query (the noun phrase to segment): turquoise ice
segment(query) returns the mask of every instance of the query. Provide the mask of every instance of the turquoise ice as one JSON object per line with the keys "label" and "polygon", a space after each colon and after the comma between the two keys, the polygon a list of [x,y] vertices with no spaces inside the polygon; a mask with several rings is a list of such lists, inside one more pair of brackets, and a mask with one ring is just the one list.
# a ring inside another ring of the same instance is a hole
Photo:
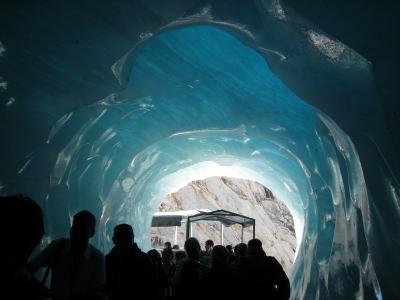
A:
{"label": "turquoise ice", "polygon": [[[0,62],[5,71],[0,71],[3,104],[0,112],[1,140],[5,142],[1,149],[0,193],[24,192],[35,198],[43,207],[46,217],[46,239],[42,242],[67,235],[71,216],[80,209],[89,209],[95,213],[100,223],[93,242],[105,251],[110,250],[112,229],[117,223],[126,222],[134,226],[137,243],[145,250],[149,247],[149,228],[152,215],[166,196],[192,181],[213,176],[228,176],[255,180],[270,188],[289,208],[294,216],[298,245],[291,282],[293,299],[383,299],[395,298],[399,264],[399,186],[396,174],[396,152],[387,130],[371,62],[353,49],[303,20],[294,18],[276,1],[261,1],[264,6],[261,24],[247,24],[216,16],[208,6],[192,14],[159,24],[147,10],[138,4],[141,13],[133,27],[130,16],[118,16],[127,27],[118,27],[111,11],[100,6],[89,12],[69,7],[71,22],[54,20],[52,16],[38,18],[27,9],[5,16],[9,35],[0,39]],[[49,28],[47,35],[35,35],[25,48],[20,45],[21,35],[12,36],[15,24],[22,24],[21,33],[32,25]],[[75,35],[67,34],[74,26],[71,18],[85,19],[87,14],[93,14],[90,25],[77,27]],[[131,41],[119,37],[134,28],[142,28]],[[233,16],[249,13],[250,7],[242,3]],[[96,49],[90,59],[80,58],[91,45]],[[58,41],[59,29],[64,33],[64,39]],[[85,30],[96,33],[85,37]],[[55,26],[45,26],[48,19]]]}

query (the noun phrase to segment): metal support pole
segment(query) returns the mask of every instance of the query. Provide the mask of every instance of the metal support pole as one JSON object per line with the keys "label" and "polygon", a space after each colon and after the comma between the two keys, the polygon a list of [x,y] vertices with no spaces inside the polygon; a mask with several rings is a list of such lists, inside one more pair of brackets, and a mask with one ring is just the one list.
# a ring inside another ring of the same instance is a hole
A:
{"label": "metal support pole", "polygon": [[255,239],[255,219],[253,222],[253,239]]}
{"label": "metal support pole", "polygon": [[221,225],[221,243],[219,244],[223,245],[224,239],[224,226],[222,222],[220,223]]}
{"label": "metal support pole", "polygon": [[241,241],[243,244],[244,238],[244,226],[242,223],[241,234]]}
{"label": "metal support pole", "polygon": [[178,244],[177,243],[178,231],[178,226],[175,226],[175,230],[174,241],[174,245]]}
{"label": "metal support pole", "polygon": [[187,219],[186,228],[186,240],[190,237],[191,231],[190,233],[191,229],[191,225],[190,218]]}

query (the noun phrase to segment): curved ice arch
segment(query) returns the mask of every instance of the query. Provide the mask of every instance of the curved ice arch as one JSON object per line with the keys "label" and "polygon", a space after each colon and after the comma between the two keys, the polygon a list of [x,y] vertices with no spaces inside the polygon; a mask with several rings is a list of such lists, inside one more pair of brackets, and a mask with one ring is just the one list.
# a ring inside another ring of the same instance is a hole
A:
{"label": "curved ice arch", "polygon": [[62,216],[69,218],[69,213],[81,208],[89,208],[101,217],[99,234],[95,242],[104,249],[109,249],[111,229],[118,222],[128,222],[134,225],[139,244],[143,247],[149,246],[147,235],[151,215],[166,194],[192,180],[211,175],[232,175],[255,180],[271,188],[290,208],[304,233],[301,239],[292,277],[293,298],[358,297],[371,297],[378,293],[379,288],[369,253],[366,237],[368,230],[368,204],[364,180],[357,154],[349,137],[327,116],[305,103],[290,91],[271,71],[261,56],[224,31],[210,26],[194,26],[163,33],[150,39],[135,51],[132,67],[125,91],[111,95],[95,104],[77,109],[61,118],[52,131],[42,153],[58,153],[51,174],[51,188],[46,207],[48,214],[59,216],[49,222],[51,237],[65,234],[67,223]]}

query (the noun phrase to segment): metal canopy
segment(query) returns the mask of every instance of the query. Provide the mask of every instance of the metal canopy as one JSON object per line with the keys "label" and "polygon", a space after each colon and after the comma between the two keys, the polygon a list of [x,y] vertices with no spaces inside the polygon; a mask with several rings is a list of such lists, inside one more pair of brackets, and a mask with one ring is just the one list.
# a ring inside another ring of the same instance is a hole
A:
{"label": "metal canopy", "polygon": [[251,226],[255,223],[255,219],[225,210],[218,210],[210,212],[202,212],[198,214],[187,217],[190,222],[205,221],[218,221],[222,223],[226,226],[231,226],[235,224],[240,224],[245,228]]}
{"label": "metal canopy", "polygon": [[178,211],[166,212],[158,212],[153,215],[151,227],[166,227],[181,226],[182,223],[186,222],[188,217],[190,216],[197,215],[203,212],[211,212],[211,210],[207,209],[199,209],[195,210]]}
{"label": "metal canopy", "polygon": [[177,233],[178,227],[180,227],[182,223],[186,223],[186,239],[192,236],[192,228],[191,224],[200,221],[215,221],[221,223],[221,244],[223,244],[223,227],[226,226],[228,227],[239,223],[242,227],[242,235],[241,239],[243,243],[243,229],[250,226],[253,226],[253,238],[255,238],[255,219],[225,210],[220,210],[212,211],[208,209],[199,209],[195,210],[166,212],[158,212],[153,215],[151,227],[175,227],[175,237],[174,239],[176,245],[177,241]]}
{"label": "metal canopy", "polygon": [[186,240],[192,236],[192,229],[191,224],[195,222],[202,221],[217,221],[221,223],[221,245],[223,245],[223,234],[224,236],[223,226],[231,226],[235,224],[239,224],[242,225],[242,232],[241,239],[243,243],[243,239],[244,233],[243,229],[252,225],[253,229],[253,238],[255,238],[255,219],[225,210],[218,210],[210,212],[202,212],[198,214],[187,217],[186,230]]}

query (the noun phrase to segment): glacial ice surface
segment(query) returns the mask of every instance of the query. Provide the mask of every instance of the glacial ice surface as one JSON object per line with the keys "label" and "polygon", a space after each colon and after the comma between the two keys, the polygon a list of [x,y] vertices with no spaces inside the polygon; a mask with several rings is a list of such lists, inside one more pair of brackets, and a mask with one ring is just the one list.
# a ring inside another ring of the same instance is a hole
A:
{"label": "glacial ice surface", "polygon": [[[358,141],[358,147],[372,149],[366,156],[371,165],[361,167],[359,155],[351,139],[329,116],[299,97],[272,71],[268,61],[289,65],[294,63],[287,54],[262,46],[254,47],[255,36],[245,28],[231,23],[213,22],[206,9],[189,20],[181,19],[166,26],[158,33],[143,33],[138,44],[111,67],[123,88],[97,101],[79,105],[66,109],[39,146],[26,154],[18,169],[16,184],[1,178],[0,191],[5,194],[15,189],[35,195],[46,195],[38,198],[46,214],[46,238],[43,242],[66,235],[72,214],[81,209],[91,209],[99,218],[99,227],[93,242],[105,251],[110,250],[112,230],[117,223],[126,222],[133,225],[137,242],[144,250],[149,247],[149,228],[152,215],[166,196],[192,181],[214,176],[226,176],[250,179],[265,185],[288,206],[294,216],[299,243],[291,280],[293,299],[343,299],[380,297],[381,282],[393,289],[393,271],[377,273],[376,266],[385,271],[389,264],[374,259],[390,252],[373,243],[383,228],[391,230],[380,212],[385,209],[398,225],[398,184],[378,148],[370,147],[374,142],[367,138]],[[313,30],[304,31],[299,49],[290,50],[294,56],[309,50],[318,62],[324,62],[339,70],[335,75],[350,72],[361,82],[370,82],[369,63],[352,49]],[[12,139],[10,124],[15,116],[25,116],[47,108],[48,119],[34,119],[33,123],[48,122],[60,111],[53,108],[64,104],[54,104],[39,93],[33,96],[37,102],[22,106],[18,98],[10,97],[2,110],[6,118],[4,128],[9,128],[4,139]],[[266,7],[275,12],[279,22],[288,19],[281,7]],[[372,181],[378,186],[367,185],[364,174],[378,172]],[[346,115],[343,122],[350,131],[356,127]],[[369,200],[379,195],[388,201],[381,204]],[[8,49],[0,42],[0,55],[6,57]],[[365,107],[372,107],[372,102],[365,101]],[[354,103],[349,103],[349,111],[354,110]],[[372,119],[371,127],[379,121]],[[1,88],[8,88],[4,80]],[[64,76],[74,76],[65,71]]]}
{"label": "glacial ice surface", "polygon": [[[62,117],[54,127],[47,141],[48,147],[60,148],[50,176],[49,215],[58,214],[51,203],[61,196],[72,200],[64,201],[65,211],[75,211],[86,206],[102,214],[97,243],[105,250],[110,250],[112,227],[121,222],[127,222],[134,225],[137,242],[145,249],[149,246],[148,233],[152,215],[166,195],[195,180],[224,175],[255,180],[270,188],[279,198],[284,200],[295,216],[300,242],[292,279],[293,293],[306,294],[312,286],[320,286],[319,293],[348,292],[373,295],[378,286],[368,252],[364,227],[367,223],[365,183],[357,154],[348,136],[325,114],[307,104],[293,93],[272,73],[263,57],[221,29],[198,25],[162,33],[136,49],[126,89],[88,106],[81,107]],[[338,277],[336,273],[347,273],[350,264],[352,281],[329,281],[328,277]],[[327,283],[337,285],[336,289],[329,289]],[[54,230],[53,235],[57,236],[65,233]]]}

